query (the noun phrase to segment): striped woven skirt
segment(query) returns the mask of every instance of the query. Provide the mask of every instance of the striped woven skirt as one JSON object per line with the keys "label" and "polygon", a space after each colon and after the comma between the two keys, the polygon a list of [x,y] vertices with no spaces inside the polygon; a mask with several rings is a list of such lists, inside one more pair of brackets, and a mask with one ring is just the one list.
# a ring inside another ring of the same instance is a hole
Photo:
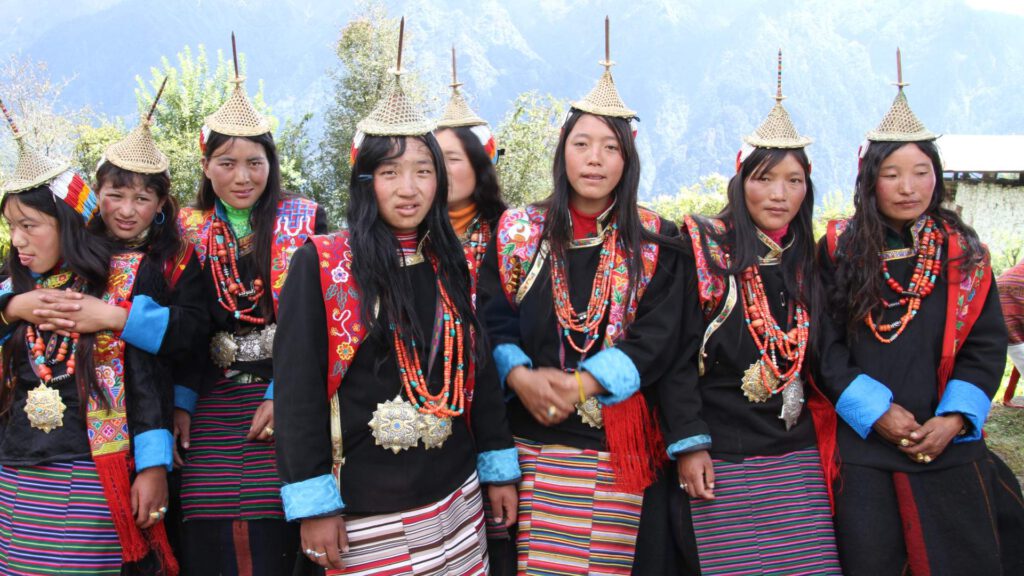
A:
{"label": "striped woven skirt", "polygon": [[714,459],[715,483],[715,501],[691,500],[691,510],[702,574],[708,576],[720,574],[733,576],[771,574],[792,576],[801,575],[841,575],[826,486],[817,450],[810,448],[779,456],[749,457],[739,464]]}
{"label": "striped woven skirt", "polygon": [[19,467],[0,466],[0,575],[72,574],[87,575],[119,575],[122,567],[121,547],[94,463],[90,460]]}
{"label": "striped woven skirt", "polygon": [[345,520],[350,552],[342,555],[344,569],[327,571],[327,575],[366,576],[441,576],[448,575],[483,576],[489,573],[480,485],[475,471],[458,489],[440,501],[429,505],[398,513],[367,516],[346,516]]}
{"label": "striped woven skirt", "polygon": [[518,573],[529,575],[604,575],[631,573],[643,499],[642,494],[630,494],[611,491],[615,480],[609,453],[554,445],[545,445],[516,437],[522,478],[519,493],[519,508],[517,542]]}
{"label": "striped woven skirt", "polygon": [[255,412],[263,401],[268,383],[258,380],[248,382],[246,376],[220,380],[210,392],[200,397],[192,420],[190,445],[182,475],[181,504],[185,522],[202,519],[284,519],[280,490],[281,484],[277,472],[273,442],[250,441],[246,439]]}

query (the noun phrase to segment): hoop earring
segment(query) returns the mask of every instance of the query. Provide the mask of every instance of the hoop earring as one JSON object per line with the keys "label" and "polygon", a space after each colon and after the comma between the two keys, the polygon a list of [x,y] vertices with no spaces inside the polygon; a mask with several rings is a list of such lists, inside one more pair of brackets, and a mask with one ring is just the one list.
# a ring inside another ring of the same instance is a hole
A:
{"label": "hoop earring", "polygon": [[163,211],[159,212],[158,213],[154,219],[154,223],[157,225],[161,225],[165,223],[166,217]]}

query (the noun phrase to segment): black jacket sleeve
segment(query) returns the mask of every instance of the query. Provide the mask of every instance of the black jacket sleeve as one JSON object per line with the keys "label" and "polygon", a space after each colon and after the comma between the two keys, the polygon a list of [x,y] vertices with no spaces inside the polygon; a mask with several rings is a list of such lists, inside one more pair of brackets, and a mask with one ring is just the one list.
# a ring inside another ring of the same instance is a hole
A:
{"label": "black jacket sleeve", "polygon": [[818,268],[817,281],[821,283],[820,294],[827,295],[822,300],[822,309],[817,316],[817,321],[820,328],[817,345],[817,371],[820,377],[816,378],[815,383],[834,405],[855,378],[863,372],[854,361],[847,345],[847,324],[840,319],[845,316],[845,311],[834,310],[829,304],[827,296],[835,290],[834,276],[836,267],[828,253],[826,238],[822,238],[818,246],[817,262]]}
{"label": "black jacket sleeve", "polygon": [[327,323],[324,302],[320,286],[318,257],[315,245],[310,243],[298,249],[291,260],[289,276],[280,296],[278,322],[274,346],[275,411],[277,463],[280,476],[285,483],[299,482],[331,473],[330,409],[326,391],[327,381]]}

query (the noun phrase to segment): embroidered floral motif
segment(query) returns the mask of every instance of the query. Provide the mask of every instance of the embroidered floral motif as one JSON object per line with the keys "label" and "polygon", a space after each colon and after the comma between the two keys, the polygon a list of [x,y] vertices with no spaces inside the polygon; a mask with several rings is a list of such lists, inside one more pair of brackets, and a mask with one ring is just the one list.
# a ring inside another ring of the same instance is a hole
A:
{"label": "embroidered floral motif", "polygon": [[[717,242],[711,238],[703,235],[695,219],[689,215],[684,218],[684,225],[688,232],[691,242],[695,259],[697,274],[699,298],[705,319],[709,319],[714,313],[726,292],[726,282],[724,278],[713,271],[703,248],[706,243],[708,253],[713,261],[720,267],[728,267],[728,256]],[[717,233],[724,233],[726,229],[725,224],[719,219],[709,219],[708,221]]]}

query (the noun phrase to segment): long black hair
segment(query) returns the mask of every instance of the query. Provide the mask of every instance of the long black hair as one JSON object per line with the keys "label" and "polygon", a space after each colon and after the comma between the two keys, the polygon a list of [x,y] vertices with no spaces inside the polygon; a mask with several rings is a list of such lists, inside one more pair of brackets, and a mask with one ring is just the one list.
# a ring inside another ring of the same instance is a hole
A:
{"label": "long black hair", "polygon": [[[282,188],[279,158],[274,140],[270,132],[256,136],[228,136],[212,131],[205,145],[204,158],[209,162],[215,152],[224,145],[237,139],[245,139],[261,145],[267,157],[269,170],[265,190],[253,206],[250,215],[250,224],[255,235],[254,254],[258,275],[268,287],[271,269],[272,248],[274,240],[278,203],[287,196]],[[204,175],[201,179],[195,204],[196,208],[206,211],[214,209],[217,197],[210,179]],[[263,316],[269,321],[274,315],[272,291],[268,289],[264,291],[259,305]]]}
{"label": "long black hair", "polygon": [[[182,246],[182,240],[177,224],[178,207],[175,198],[170,194],[171,184],[169,175],[166,171],[154,174],[143,174],[125,169],[106,161],[101,164],[96,173],[95,191],[98,195],[104,185],[109,185],[115,188],[128,188],[138,185],[156,195],[158,202],[164,202],[159,214],[163,215],[161,222],[153,221],[148,226],[149,234],[147,240],[147,254],[154,264],[163,269],[164,264],[178,253]],[[107,234],[107,226],[100,214],[90,220],[88,226],[91,231],[99,235]]]}
{"label": "long black hair", "polygon": [[[877,183],[883,161],[905,145],[914,145],[931,160],[936,182],[931,200],[924,213],[933,217],[945,241],[948,237],[945,225],[958,232],[966,242],[967,247],[958,263],[963,271],[975,266],[985,258],[985,250],[976,232],[962,221],[957,213],[941,206],[946,192],[942,176],[943,171],[938,149],[933,141],[916,142],[872,142],[861,163],[857,178],[854,199],[855,213],[837,245],[837,252],[843,255],[837,259],[835,275],[835,289],[830,292],[829,300],[837,321],[845,321],[850,332],[869,314],[878,309],[882,298],[883,282],[879,254],[885,247],[886,223],[877,206]],[[945,265],[941,273],[945,275]]]}
{"label": "long black hair", "polygon": [[703,235],[715,241],[727,251],[730,259],[728,268],[722,268],[710,257],[704,245],[705,258],[717,273],[724,275],[736,275],[757,263],[761,243],[757,236],[756,225],[751,217],[746,203],[745,184],[749,179],[759,177],[772,169],[790,155],[800,164],[804,171],[806,184],[806,193],[796,215],[790,223],[789,230],[793,245],[783,252],[781,263],[786,290],[806,307],[810,307],[815,249],[813,230],[814,189],[810,174],[811,170],[809,158],[803,149],[771,149],[758,147],[742,162],[740,170],[730,180],[727,187],[727,205],[716,217],[726,223],[725,233],[718,232],[703,218],[696,219]]}
{"label": "long black hair", "polygon": [[[668,239],[643,227],[637,209],[640,169],[640,161],[629,121],[621,118],[592,115],[609,126],[616,136],[624,162],[622,177],[611,194],[615,201],[612,217],[616,218],[620,246],[628,256],[629,286],[627,293],[632,295],[638,287],[640,275],[643,268],[642,244],[648,242],[671,245]],[[553,254],[562,259],[572,239],[570,210],[569,206],[572,190],[568,177],[565,158],[565,150],[569,136],[579,119],[586,113],[573,108],[562,129],[555,153],[553,165],[553,193],[537,205],[547,209],[547,213],[543,237],[548,240]]]}
{"label": "long black hair", "polygon": [[[105,239],[89,233],[81,215],[64,202],[54,197],[49,187],[40,186],[24,192],[5,195],[0,204],[0,213],[12,201],[56,219],[62,261],[84,284],[82,292],[95,297],[101,297],[107,283],[110,246]],[[8,412],[14,393],[14,387],[7,385],[16,377],[15,360],[25,358],[26,350],[25,337],[26,323],[22,322],[15,330],[7,344],[3,346],[2,357],[5,385],[0,386],[0,414]],[[75,355],[76,372],[75,378],[84,415],[90,391],[100,391],[94,375],[93,351],[95,344],[95,334],[80,334]],[[35,290],[35,280],[30,269],[20,262],[17,248],[12,243],[9,247],[6,267],[9,272],[14,295]]]}
{"label": "long black hair", "polygon": [[477,207],[480,218],[490,224],[493,229],[501,215],[508,208],[503,199],[496,170],[492,161],[476,134],[472,131],[472,127],[454,127],[443,129],[451,130],[461,143],[474,173],[476,184],[472,194],[472,198]]}
{"label": "long black hair", "polygon": [[[387,331],[374,330],[379,324],[374,311],[379,301],[384,314],[383,321],[396,325],[402,334],[422,342],[426,341],[412,321],[415,316],[413,305],[414,288],[406,275],[400,273],[399,242],[385,221],[380,217],[373,180],[369,178],[382,163],[403,156],[407,147],[407,137],[366,136],[361,144],[352,170],[347,218],[351,234],[350,240],[353,256],[352,273],[361,293],[361,314],[368,332],[387,338]],[[483,333],[474,313],[469,292],[470,276],[462,246],[450,223],[447,200],[448,179],[441,150],[433,134],[411,137],[427,146],[432,157],[437,183],[437,192],[424,220],[418,225],[418,238],[427,238],[423,251],[437,257],[439,278],[463,323],[475,331],[477,344],[473,352],[478,362],[485,358],[483,351],[486,347],[480,344]]]}

